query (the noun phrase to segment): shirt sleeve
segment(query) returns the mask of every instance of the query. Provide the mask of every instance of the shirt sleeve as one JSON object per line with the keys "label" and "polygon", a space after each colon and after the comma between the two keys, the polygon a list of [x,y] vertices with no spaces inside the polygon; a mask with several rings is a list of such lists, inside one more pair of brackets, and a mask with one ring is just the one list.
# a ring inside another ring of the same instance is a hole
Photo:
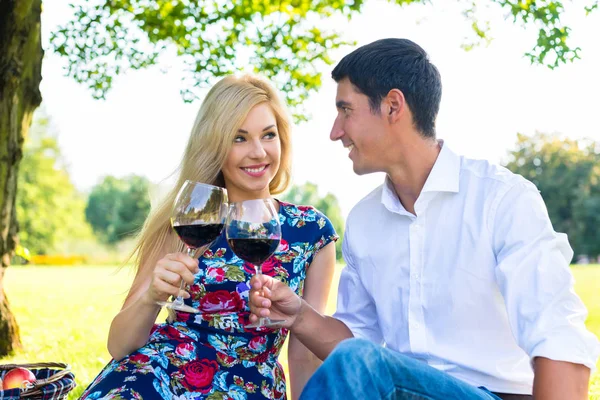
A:
{"label": "shirt sleeve", "polygon": [[342,270],[338,288],[337,309],[333,317],[345,323],[352,332],[355,337],[366,339],[378,344],[383,344],[383,336],[379,325],[376,307],[372,297],[364,286],[359,273],[352,254],[350,240],[350,232],[347,224],[344,236],[342,247],[343,256],[346,262],[346,266]]}
{"label": "shirt sleeve", "polygon": [[537,356],[584,365],[593,371],[600,351],[598,340],[585,326],[587,309],[574,290],[574,278],[569,267],[573,254],[566,235],[554,231],[544,202],[538,190],[531,182],[522,180],[500,195],[492,209],[492,234],[494,250],[497,260],[496,278],[505,302],[512,331],[519,345],[532,359]]}

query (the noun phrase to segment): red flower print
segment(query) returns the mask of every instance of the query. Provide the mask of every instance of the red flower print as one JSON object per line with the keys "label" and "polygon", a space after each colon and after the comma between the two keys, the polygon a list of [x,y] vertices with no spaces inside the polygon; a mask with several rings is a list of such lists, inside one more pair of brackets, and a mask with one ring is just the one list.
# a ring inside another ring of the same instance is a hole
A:
{"label": "red flower print", "polygon": [[149,362],[150,358],[146,355],[139,353],[137,354],[135,354],[129,357],[130,362],[145,364]]}
{"label": "red flower print", "polygon": [[174,340],[180,342],[189,341],[188,337],[175,328],[169,325],[164,325],[164,326],[160,328],[160,329],[164,335],[168,337],[169,339]]}
{"label": "red flower print", "polygon": [[241,377],[237,376],[234,376],[233,380],[235,384],[235,385],[240,386],[244,386],[244,381]]}
{"label": "red flower print", "polygon": [[176,346],[175,353],[181,357],[189,357],[190,353],[194,351],[194,345],[191,343],[182,343]]}
{"label": "red flower print", "polygon": [[202,360],[196,360],[186,364],[180,369],[184,376],[182,383],[187,389],[193,392],[199,392],[205,394],[211,391],[214,376],[219,369],[217,362],[213,360],[204,359]]}
{"label": "red flower print", "polygon": [[217,360],[221,365],[226,367],[230,367],[236,364],[238,361],[237,359],[220,352],[217,352]]}
{"label": "red flower print", "polygon": [[208,293],[200,299],[200,310],[205,313],[228,312],[239,311],[244,308],[244,303],[243,301],[237,292],[231,292],[224,290],[219,290],[217,291]]}
{"label": "red flower print", "polygon": [[[281,266],[281,261],[274,257],[271,257],[265,261],[262,265],[262,273],[272,277],[276,275],[275,268]],[[255,269],[253,265],[249,263],[245,262],[244,265],[244,269],[247,273],[251,274],[255,274]]]}
{"label": "red flower print", "polygon": [[252,338],[249,342],[248,346],[251,350],[255,352],[264,350],[266,343],[266,337],[262,336],[259,336]]}
{"label": "red flower print", "polygon": [[200,296],[201,289],[200,285],[196,284],[194,284],[189,286],[189,290],[188,291],[192,300],[198,300]]}
{"label": "red flower print", "polygon": [[207,276],[212,278],[217,282],[223,282],[225,277],[225,271],[221,268],[215,268],[209,267],[206,272]]}
{"label": "red flower print", "polygon": [[251,393],[255,393],[258,387],[257,385],[251,382],[247,382],[244,387],[247,392]]}
{"label": "red flower print", "polygon": [[225,248],[220,248],[216,251],[215,256],[215,257],[219,258],[223,257],[224,254],[226,250]]}
{"label": "red flower print", "polygon": [[286,240],[282,238],[279,245],[277,249],[278,252],[287,252],[289,249],[289,244]]}

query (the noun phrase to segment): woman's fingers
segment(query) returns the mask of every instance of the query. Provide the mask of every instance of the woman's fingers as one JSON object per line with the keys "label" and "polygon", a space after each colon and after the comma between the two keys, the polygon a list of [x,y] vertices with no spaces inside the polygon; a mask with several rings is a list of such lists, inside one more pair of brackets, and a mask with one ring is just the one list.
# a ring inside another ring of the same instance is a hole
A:
{"label": "woman's fingers", "polygon": [[[183,262],[167,259],[163,260],[159,263],[160,267],[157,269],[157,273],[161,274],[164,272],[169,272],[177,274],[179,277],[183,278],[185,282],[189,284],[193,284],[195,279],[194,274],[190,269],[191,267],[182,263]],[[197,265],[193,268],[197,269]]]}
{"label": "woman's fingers", "polygon": [[180,295],[185,298],[189,298],[190,297],[189,293],[183,290],[180,290],[178,285],[176,286],[172,285],[169,283],[162,280],[158,280],[155,284],[155,288],[157,292],[166,294],[172,296],[176,297]]}
{"label": "woman's fingers", "polygon": [[165,259],[181,263],[181,264],[185,265],[188,270],[193,274],[197,273],[199,270],[199,260],[195,259],[184,253],[170,253],[165,256]]}

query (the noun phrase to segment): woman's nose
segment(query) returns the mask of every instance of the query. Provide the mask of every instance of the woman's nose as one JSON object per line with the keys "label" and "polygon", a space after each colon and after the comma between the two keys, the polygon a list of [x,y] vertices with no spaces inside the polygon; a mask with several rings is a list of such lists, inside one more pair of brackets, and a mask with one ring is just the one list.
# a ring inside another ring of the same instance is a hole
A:
{"label": "woman's nose", "polygon": [[252,149],[250,155],[251,158],[260,159],[264,158],[266,156],[266,152],[264,148],[262,143],[259,141],[255,141],[254,143],[253,141]]}

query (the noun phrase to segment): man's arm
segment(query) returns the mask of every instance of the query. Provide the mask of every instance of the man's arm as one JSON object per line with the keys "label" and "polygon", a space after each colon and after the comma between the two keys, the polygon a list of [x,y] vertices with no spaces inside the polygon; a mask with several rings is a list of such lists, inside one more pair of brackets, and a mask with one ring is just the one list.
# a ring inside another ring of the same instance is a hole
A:
{"label": "man's arm", "polygon": [[536,357],[534,360],[534,370],[535,374],[533,392],[534,399],[553,400],[561,400],[565,399],[574,400],[588,400],[588,388],[590,376],[590,369],[583,365],[568,362],[551,360],[543,357]]}
{"label": "man's arm", "polygon": [[[338,289],[337,311],[334,317],[326,316],[321,314],[295,294],[288,286],[272,278],[262,275],[251,280],[252,292],[250,296],[251,321],[256,321],[257,315],[264,316],[270,315],[275,319],[285,319],[287,322],[285,326],[290,328],[295,337],[320,359],[324,360],[335,347],[342,340],[356,336],[377,343],[383,343],[383,336],[380,330],[376,307],[358,272],[350,243],[352,230],[349,217],[346,227],[343,248],[343,254],[347,264],[341,274]],[[261,292],[262,287],[266,289]]]}
{"label": "man's arm", "polygon": [[298,340],[320,359],[324,360],[340,341],[354,336],[344,323],[332,317],[322,315],[309,304],[298,296],[284,283],[265,275],[255,275],[251,281],[252,292],[250,298],[250,308],[252,313],[250,317],[251,322],[256,322],[258,315],[287,321],[283,325],[292,331]]}
{"label": "man's arm", "polygon": [[595,366],[600,349],[597,338],[585,328],[587,309],[574,290],[574,280],[569,266],[573,253],[565,235],[554,231],[542,198],[534,185],[524,180],[515,184],[501,196],[492,208],[495,212],[490,223],[495,255],[497,260],[496,279],[504,299],[512,331],[520,347],[531,357],[535,375],[534,382],[535,397],[539,399],[587,399],[588,382],[591,368]]}

